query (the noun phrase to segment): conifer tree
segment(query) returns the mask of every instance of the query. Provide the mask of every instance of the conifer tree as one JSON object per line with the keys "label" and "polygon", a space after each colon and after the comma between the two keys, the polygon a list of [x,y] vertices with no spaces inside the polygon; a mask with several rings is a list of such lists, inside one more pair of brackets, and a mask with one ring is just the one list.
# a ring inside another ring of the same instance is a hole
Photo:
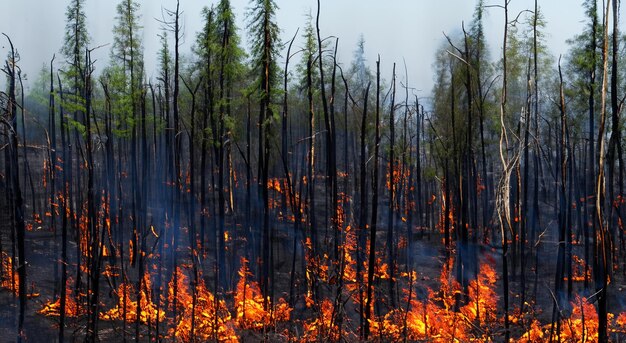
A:
{"label": "conifer tree", "polygon": [[271,235],[269,206],[268,181],[272,143],[275,110],[273,106],[276,86],[279,80],[279,71],[276,61],[279,54],[280,43],[279,36],[279,28],[276,22],[276,11],[278,7],[273,0],[252,0],[250,10],[248,14],[249,26],[249,36],[253,37],[251,43],[252,66],[255,77],[254,87],[259,103],[259,121],[258,158],[257,162],[258,172],[258,195],[263,205],[262,214],[263,218],[261,228],[261,286],[266,308],[268,307],[267,299],[271,300],[270,287],[270,274],[272,265],[271,254]]}

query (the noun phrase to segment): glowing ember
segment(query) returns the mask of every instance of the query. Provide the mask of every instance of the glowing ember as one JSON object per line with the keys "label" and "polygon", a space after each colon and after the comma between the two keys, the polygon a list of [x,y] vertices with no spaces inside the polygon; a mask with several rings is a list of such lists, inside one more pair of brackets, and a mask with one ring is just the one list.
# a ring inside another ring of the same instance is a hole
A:
{"label": "glowing ember", "polygon": [[6,289],[16,294],[18,293],[19,289],[19,281],[18,276],[14,269],[13,262],[12,258],[2,251],[1,259],[2,257],[1,266],[1,273],[0,277],[1,287]]}
{"label": "glowing ember", "polygon": [[544,332],[542,328],[540,323],[535,319],[532,322],[529,330],[522,335],[519,339],[518,342],[522,343],[523,342],[542,342],[546,340],[544,337]]}
{"label": "glowing ember", "polygon": [[[76,317],[80,315],[84,312],[78,305],[77,301],[70,286],[73,282],[71,277],[67,279],[66,286],[66,292],[65,317]],[[38,313],[48,316],[54,316],[58,317],[61,313],[61,300],[59,296],[54,302],[50,301],[44,304],[43,308],[38,311]]]}
{"label": "glowing ember", "polygon": [[340,340],[339,329],[335,323],[333,323],[334,305],[329,299],[324,299],[319,307],[319,312],[318,316],[307,323],[303,323],[304,333],[302,340],[304,342],[326,342],[328,341],[335,342]]}
{"label": "glowing ember", "polygon": [[146,273],[143,278],[141,293],[140,312],[138,317],[137,312],[137,305],[136,292],[134,286],[129,283],[124,283],[120,284],[116,293],[118,297],[118,303],[115,307],[108,311],[100,314],[100,318],[104,320],[120,320],[125,318],[129,322],[135,322],[138,320],[142,323],[146,324],[150,322],[162,321],[165,316],[163,311],[158,312],[158,318],[156,304],[152,303],[151,281],[148,273]]}
{"label": "glowing ember", "polygon": [[466,305],[461,308],[461,313],[474,322],[478,321],[478,324],[492,323],[496,321],[497,305],[497,301],[498,297],[496,293],[495,285],[497,278],[495,270],[489,264],[481,264],[478,278],[470,281],[468,289],[470,300]]}
{"label": "glowing ember", "polygon": [[490,325],[498,325],[499,321],[497,317],[496,275],[495,271],[491,265],[484,263],[480,266],[480,271],[477,279],[470,281],[468,288],[468,300],[459,307],[459,297],[462,288],[450,274],[454,263],[453,259],[449,259],[443,266],[440,276],[440,287],[438,293],[427,288],[428,295],[426,299],[422,300],[415,299],[414,290],[417,285],[416,281],[417,277],[415,272],[402,274],[408,279],[410,290],[404,289],[404,305],[370,321],[371,336],[382,341],[391,341],[405,339],[412,341],[446,342],[457,341],[483,341],[488,340],[494,335],[490,330]]}
{"label": "glowing ember", "polygon": [[[585,271],[585,261],[581,258],[576,255],[572,255],[572,281],[577,282],[581,282],[585,280],[585,276],[589,280],[591,280],[591,269],[587,268],[586,274]],[[569,278],[565,275],[564,280],[566,280]]]}
{"label": "glowing ember", "polygon": [[236,289],[235,300],[236,320],[238,327],[242,328],[259,329],[272,325],[279,321],[287,321],[290,317],[291,309],[282,297],[276,306],[269,306],[269,310],[266,310],[264,306],[265,302],[257,282],[251,280],[252,276],[247,264],[248,262],[243,256],[241,259],[241,267],[238,273],[240,277]]}
{"label": "glowing ember", "polygon": [[598,342],[598,318],[596,310],[592,304],[588,303],[586,298],[582,298],[577,295],[575,299],[571,304],[572,308],[572,313],[570,317],[562,320],[561,326],[562,330],[560,339],[563,341],[579,342],[581,341]]}
{"label": "glowing ember", "polygon": [[189,283],[187,275],[183,271],[181,267],[177,267],[168,283],[168,297],[169,305],[171,310],[176,309],[177,313],[183,312],[185,308],[185,304],[191,303],[193,299],[189,291],[189,287],[187,286]]}
{"label": "glowing ember", "polygon": [[[598,317],[596,308],[584,297],[576,295],[573,301],[570,302],[571,310],[571,314],[560,321],[560,332],[559,336],[554,328],[549,324],[541,325],[540,322],[534,319],[529,329],[519,338],[518,342],[525,342],[538,343],[547,341],[552,331],[552,340],[562,342],[598,342],[599,337],[598,328]],[[626,323],[626,312],[619,315],[613,324],[614,315],[609,312],[608,317],[610,331],[615,332],[622,332]]]}
{"label": "glowing ember", "polygon": [[[198,284],[195,288],[195,304],[193,296],[187,297],[190,291],[187,283],[181,284],[182,288],[177,290],[184,296],[179,298],[183,302],[178,304],[182,308],[182,312],[178,317],[175,327],[170,330],[169,334],[179,340],[186,342],[194,340],[228,342],[233,343],[239,341],[233,326],[230,313],[227,308],[224,300],[219,300],[207,289],[203,280],[200,278]],[[183,274],[181,269],[177,267],[177,272]],[[179,280],[184,279],[179,275]]]}

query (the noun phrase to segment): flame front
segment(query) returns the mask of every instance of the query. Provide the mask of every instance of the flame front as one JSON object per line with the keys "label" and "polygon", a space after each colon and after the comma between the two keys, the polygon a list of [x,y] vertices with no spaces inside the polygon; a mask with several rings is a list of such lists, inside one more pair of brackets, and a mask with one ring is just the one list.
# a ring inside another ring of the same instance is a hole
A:
{"label": "flame front", "polygon": [[264,299],[259,286],[256,281],[251,280],[252,274],[249,270],[248,265],[248,261],[243,257],[240,259],[241,267],[238,273],[240,278],[237,284],[235,299],[236,320],[238,328],[251,329],[260,329],[274,324],[281,321],[287,321],[290,317],[291,309],[284,299],[281,298],[275,306],[269,305],[267,310],[265,306],[266,302],[269,303],[269,299]]}
{"label": "flame front", "polygon": [[152,301],[152,289],[150,276],[147,272],[143,277],[142,287],[140,293],[140,312],[138,317],[137,310],[137,294],[135,286],[128,282],[124,282],[119,285],[116,293],[118,300],[118,304],[113,308],[106,312],[101,314],[100,318],[104,320],[120,320],[125,319],[129,322],[136,322],[137,320],[145,324],[163,321],[165,315],[163,311],[157,311],[157,306]]}

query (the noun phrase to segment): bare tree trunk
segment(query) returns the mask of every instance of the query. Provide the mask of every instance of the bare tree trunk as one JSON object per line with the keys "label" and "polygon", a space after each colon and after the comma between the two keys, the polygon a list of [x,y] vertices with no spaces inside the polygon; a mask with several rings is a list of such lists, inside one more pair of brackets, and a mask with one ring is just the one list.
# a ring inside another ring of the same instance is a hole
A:
{"label": "bare tree trunk", "polygon": [[608,292],[607,288],[609,275],[611,270],[612,258],[611,238],[604,215],[604,209],[605,193],[606,189],[604,171],[604,136],[606,116],[606,96],[608,69],[608,25],[610,0],[606,2],[605,16],[603,20],[604,25],[602,54],[603,68],[603,73],[601,93],[601,106],[600,123],[598,135],[598,144],[596,189],[595,193],[596,197],[596,206],[595,225],[597,228],[594,238],[595,255],[594,260],[594,276],[596,289],[598,296],[598,315],[599,319],[598,326],[599,342],[608,342],[607,300]]}
{"label": "bare tree trunk", "polygon": [[396,82],[395,63],[393,64],[392,79],[392,85],[390,111],[389,119],[390,133],[390,141],[389,162],[388,160],[389,166],[388,170],[389,176],[389,194],[387,238],[387,261],[390,274],[389,277],[389,297],[391,306],[395,308],[396,307],[395,284],[395,270],[396,266],[395,255],[394,228],[394,213],[395,195],[396,184],[394,178],[395,170],[394,166],[395,162],[395,116],[395,104]]}
{"label": "bare tree trunk", "polygon": [[[611,64],[610,95],[612,120],[611,132],[607,154],[608,188],[608,192],[609,202],[617,206],[610,206],[610,211],[607,223],[611,237],[614,238],[617,231],[618,220],[621,220],[622,207],[619,203],[618,197],[623,196],[623,172],[624,168],[623,164],[621,131],[620,124],[620,106],[618,98],[618,80],[619,72],[618,68],[619,50],[619,15],[618,11],[619,7],[619,0],[614,0],[612,3],[613,16],[612,21],[613,26]],[[616,157],[619,161],[618,172],[618,183],[617,185],[618,193],[617,197],[615,194],[615,167]]]}
{"label": "bare tree trunk", "polygon": [[17,133],[17,113],[16,90],[16,68],[17,58],[13,44],[11,40],[4,32],[3,34],[7,39],[10,46],[10,51],[9,56],[5,63],[3,70],[8,77],[8,98],[7,107],[8,119],[9,143],[8,150],[9,148],[10,163],[8,163],[10,173],[8,176],[10,184],[12,198],[14,227],[16,234],[17,246],[18,259],[17,262],[17,268],[19,285],[18,289],[19,299],[19,311],[17,341],[20,342],[26,338],[23,331],[26,306],[26,288],[27,282],[26,277],[25,232],[24,207],[19,178],[18,140]]}
{"label": "bare tree trunk", "polygon": [[64,336],[65,314],[66,309],[67,267],[68,262],[67,259],[67,237],[69,222],[68,207],[71,205],[67,202],[70,197],[69,190],[70,190],[68,174],[68,164],[71,154],[68,153],[66,146],[68,138],[66,138],[66,121],[63,115],[63,101],[64,101],[62,84],[59,76],[58,78],[58,92],[60,96],[59,112],[61,117],[60,120],[61,145],[63,148],[62,160],[63,170],[63,176],[61,193],[62,195],[61,209],[62,217],[62,241],[61,258],[60,262],[61,266],[61,284],[60,307],[60,315],[59,342],[64,342],[63,338]]}
{"label": "bare tree trunk", "polygon": [[507,130],[505,123],[506,117],[507,91],[507,56],[506,51],[507,45],[509,21],[508,16],[508,6],[509,0],[504,0],[504,18],[503,53],[502,64],[503,76],[500,109],[500,123],[501,129],[499,143],[499,150],[502,167],[502,175],[500,183],[498,187],[498,210],[501,234],[502,254],[504,313],[504,326],[505,342],[510,341],[509,306],[509,284],[508,261],[508,242],[507,233],[511,228],[511,223],[509,202],[510,194],[509,196],[510,175],[512,171],[512,164],[510,159],[508,150],[509,144]]}
{"label": "bare tree trunk", "polygon": [[565,247],[567,227],[567,204],[566,193],[567,171],[567,164],[568,154],[566,146],[566,129],[567,125],[564,93],[563,86],[563,79],[559,60],[560,97],[559,107],[560,115],[560,150],[559,154],[560,158],[559,193],[558,225],[559,229],[558,240],[558,251],[556,264],[555,283],[555,293],[556,298],[553,304],[552,327],[556,324],[556,334],[560,339],[561,325],[560,304],[565,302],[563,297],[565,270]]}
{"label": "bare tree trunk", "polygon": [[[589,81],[588,88],[589,96],[588,100],[589,112],[589,141],[588,164],[588,180],[596,180],[597,176],[597,171],[596,149],[594,144],[595,136],[595,106],[597,55],[597,40],[596,42],[598,28],[597,7],[597,0],[593,0],[591,31],[590,51],[591,55],[591,64],[589,68]],[[587,213],[593,218],[586,218],[585,222],[591,223],[592,233],[587,232],[585,236],[585,261],[593,260],[595,266],[595,257],[590,256],[590,250],[593,250],[595,254],[597,228],[595,220],[595,214],[596,208],[595,203],[586,201],[584,205],[588,208]],[[594,182],[587,181],[586,199],[596,194]],[[586,274],[589,270],[589,266],[587,261],[586,264]],[[589,242],[589,236],[593,236],[592,243]],[[591,244],[592,249],[588,249]]]}
{"label": "bare tree trunk", "polygon": [[90,260],[89,273],[91,292],[89,302],[89,323],[87,335],[87,340],[95,343],[98,339],[98,331],[97,327],[99,310],[99,295],[100,275],[102,251],[102,243],[101,234],[104,234],[104,230],[100,231],[99,219],[97,214],[98,208],[98,204],[95,187],[94,162],[93,151],[91,121],[92,85],[91,76],[93,69],[90,55],[91,51],[87,49],[85,61],[85,82],[84,93],[85,103],[84,122],[86,129],[86,144],[87,170],[88,174],[87,181],[88,185],[87,206],[87,214],[89,226],[89,236],[90,249],[89,256]]}
{"label": "bare tree trunk", "polygon": [[367,296],[365,312],[365,328],[364,339],[367,340],[370,332],[369,323],[371,319],[371,312],[373,303],[372,302],[374,286],[374,272],[376,268],[376,238],[378,213],[379,162],[378,164],[379,155],[380,133],[380,56],[377,61],[377,71],[376,76],[377,80],[376,95],[375,139],[374,146],[372,188],[373,192],[372,197],[372,217],[370,225],[370,233],[369,250],[368,267]]}
{"label": "bare tree trunk", "polygon": [[[318,245],[317,218],[315,211],[315,184],[315,144],[316,140],[315,123],[315,116],[313,102],[312,75],[313,59],[309,54],[307,62],[307,91],[309,118],[309,150],[307,183],[308,187],[308,207],[307,205],[311,238],[311,255],[315,258],[319,249]],[[313,280],[312,290],[314,299],[318,300],[318,280],[315,276]]]}
{"label": "bare tree trunk", "polygon": [[[363,291],[362,268],[365,258],[364,254],[366,246],[366,236],[368,208],[368,189],[367,184],[366,145],[367,111],[368,99],[371,83],[368,84],[364,94],[364,103],[361,123],[360,140],[360,185],[359,189],[360,193],[360,199],[359,203],[360,209],[359,213],[357,255],[357,281],[359,284],[359,306],[360,328],[361,338],[366,339],[365,332],[370,329],[367,320],[367,313],[370,311],[365,310],[365,299],[363,299]],[[367,289],[369,292],[369,285]]]}

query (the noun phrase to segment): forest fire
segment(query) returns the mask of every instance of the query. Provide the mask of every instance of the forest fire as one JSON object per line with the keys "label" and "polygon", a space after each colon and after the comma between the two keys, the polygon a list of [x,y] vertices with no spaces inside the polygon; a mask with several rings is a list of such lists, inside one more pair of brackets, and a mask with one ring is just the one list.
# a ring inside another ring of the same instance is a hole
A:
{"label": "forest fire", "polygon": [[[200,280],[194,289],[190,289],[188,280],[186,275],[181,268],[176,269],[178,285],[176,299],[176,304],[178,311],[174,327],[169,331],[169,335],[177,340],[188,342],[196,340],[205,341],[214,341],[234,343],[239,341],[234,329],[234,325],[229,311],[224,300],[218,300],[206,287],[204,282],[200,277]],[[170,297],[169,302],[173,304],[174,296],[173,287],[170,287]]]}
{"label": "forest fire", "polygon": [[348,337],[346,332],[340,332],[338,327],[334,321],[335,310],[334,305],[330,299],[324,299],[319,306],[318,315],[309,322],[305,322],[303,325],[304,334],[300,342],[315,342],[324,341],[339,342],[343,336],[344,339]]}
{"label": "forest fire", "polygon": [[[84,310],[79,306],[79,302],[73,292],[71,285],[73,284],[73,278],[68,278],[66,285],[65,313],[65,316],[70,318],[79,316],[84,314]],[[54,301],[49,301],[37,312],[47,316],[53,316],[57,317],[61,315],[61,298],[59,297]]]}
{"label": "forest fire", "polygon": [[[288,188],[288,181],[284,178],[273,178],[268,181],[267,189],[272,191],[279,196],[270,198],[269,208],[274,209],[285,209],[289,206],[293,206],[295,204],[299,204],[299,211],[298,215],[301,219],[302,222],[307,222],[303,216],[306,212],[305,205],[301,198],[300,192],[294,190],[293,195]],[[279,220],[284,220],[290,222],[295,222],[296,214],[294,213],[284,213],[280,211],[277,216]]]}
{"label": "forest fire", "polygon": [[[394,55],[382,50],[374,63],[362,37],[355,50],[344,45],[345,40],[319,26],[328,11],[337,10],[335,2],[317,2],[317,15],[306,16],[301,31],[281,32],[276,1],[249,0],[245,49],[235,7],[227,0],[217,0],[203,9],[176,1],[176,8],[162,8],[158,35],[139,15],[159,5],[151,1],[117,0],[108,45],[96,46],[101,37],[90,37],[90,0],[68,0],[62,45],[34,78],[26,78],[28,49],[5,34],[1,40],[0,145],[0,337],[19,341],[254,342],[625,342],[626,338],[626,248],[622,104],[626,87],[621,56],[626,40],[620,32],[619,1],[583,0],[584,28],[561,39],[572,46],[562,60],[553,58],[546,24],[552,17],[538,5],[514,0],[488,4],[477,0],[471,20],[421,33],[420,40],[435,32],[446,32],[432,58],[427,79],[407,63],[399,74]],[[413,4],[386,1],[384,7],[400,16],[413,13]],[[502,32],[498,56],[490,56],[493,44],[486,32]],[[17,21],[20,0],[4,11]]]}
{"label": "forest fire", "polygon": [[235,299],[236,323],[239,328],[250,329],[261,329],[267,326],[273,326],[277,322],[290,320],[290,314],[292,310],[284,299],[280,298],[276,304],[269,303],[269,299],[264,299],[257,282],[251,279],[252,275],[248,268],[248,262],[243,256],[240,260],[241,266],[238,273],[239,277],[236,290]]}
{"label": "forest fire", "polygon": [[558,331],[556,326],[548,324],[542,325],[536,320],[532,321],[531,328],[520,337],[519,342],[529,342],[536,343],[548,341],[567,342],[597,342],[599,338],[597,329],[598,321],[598,316],[595,308],[586,298],[578,296],[570,303],[571,309],[571,315],[567,318],[562,319],[558,324]]}
{"label": "forest fire", "polygon": [[19,285],[19,280],[13,266],[13,260],[7,253],[3,252],[0,254],[1,262],[1,272],[0,277],[1,283],[1,287],[10,291],[16,294],[18,293]]}
{"label": "forest fire", "polygon": [[408,276],[408,289],[403,289],[405,307],[391,311],[378,320],[372,322],[373,336],[388,341],[407,339],[411,341],[419,341],[426,340],[436,342],[465,341],[485,341],[493,337],[494,331],[500,324],[497,315],[496,275],[492,266],[486,263],[481,264],[478,278],[470,282],[467,300],[460,300],[459,296],[462,292],[460,285],[451,276],[451,267],[454,261],[450,259],[445,264],[441,272],[439,291],[426,288],[427,296],[424,300],[417,299],[416,292],[417,285],[415,272]]}
{"label": "forest fire", "polygon": [[[582,282],[586,280],[591,280],[592,277],[590,269],[586,268],[586,264],[584,260],[575,254],[572,258],[572,281],[577,282]],[[564,276],[564,280],[568,280],[568,276]]]}
{"label": "forest fire", "polygon": [[136,289],[134,285],[127,282],[123,282],[119,285],[115,294],[118,300],[117,306],[105,312],[100,314],[100,318],[104,320],[124,320],[133,323],[139,320],[142,324],[154,323],[163,321],[165,314],[162,310],[159,312],[155,303],[152,302],[152,296],[150,276],[146,273],[143,277],[141,291],[139,292],[140,304],[138,304]]}

